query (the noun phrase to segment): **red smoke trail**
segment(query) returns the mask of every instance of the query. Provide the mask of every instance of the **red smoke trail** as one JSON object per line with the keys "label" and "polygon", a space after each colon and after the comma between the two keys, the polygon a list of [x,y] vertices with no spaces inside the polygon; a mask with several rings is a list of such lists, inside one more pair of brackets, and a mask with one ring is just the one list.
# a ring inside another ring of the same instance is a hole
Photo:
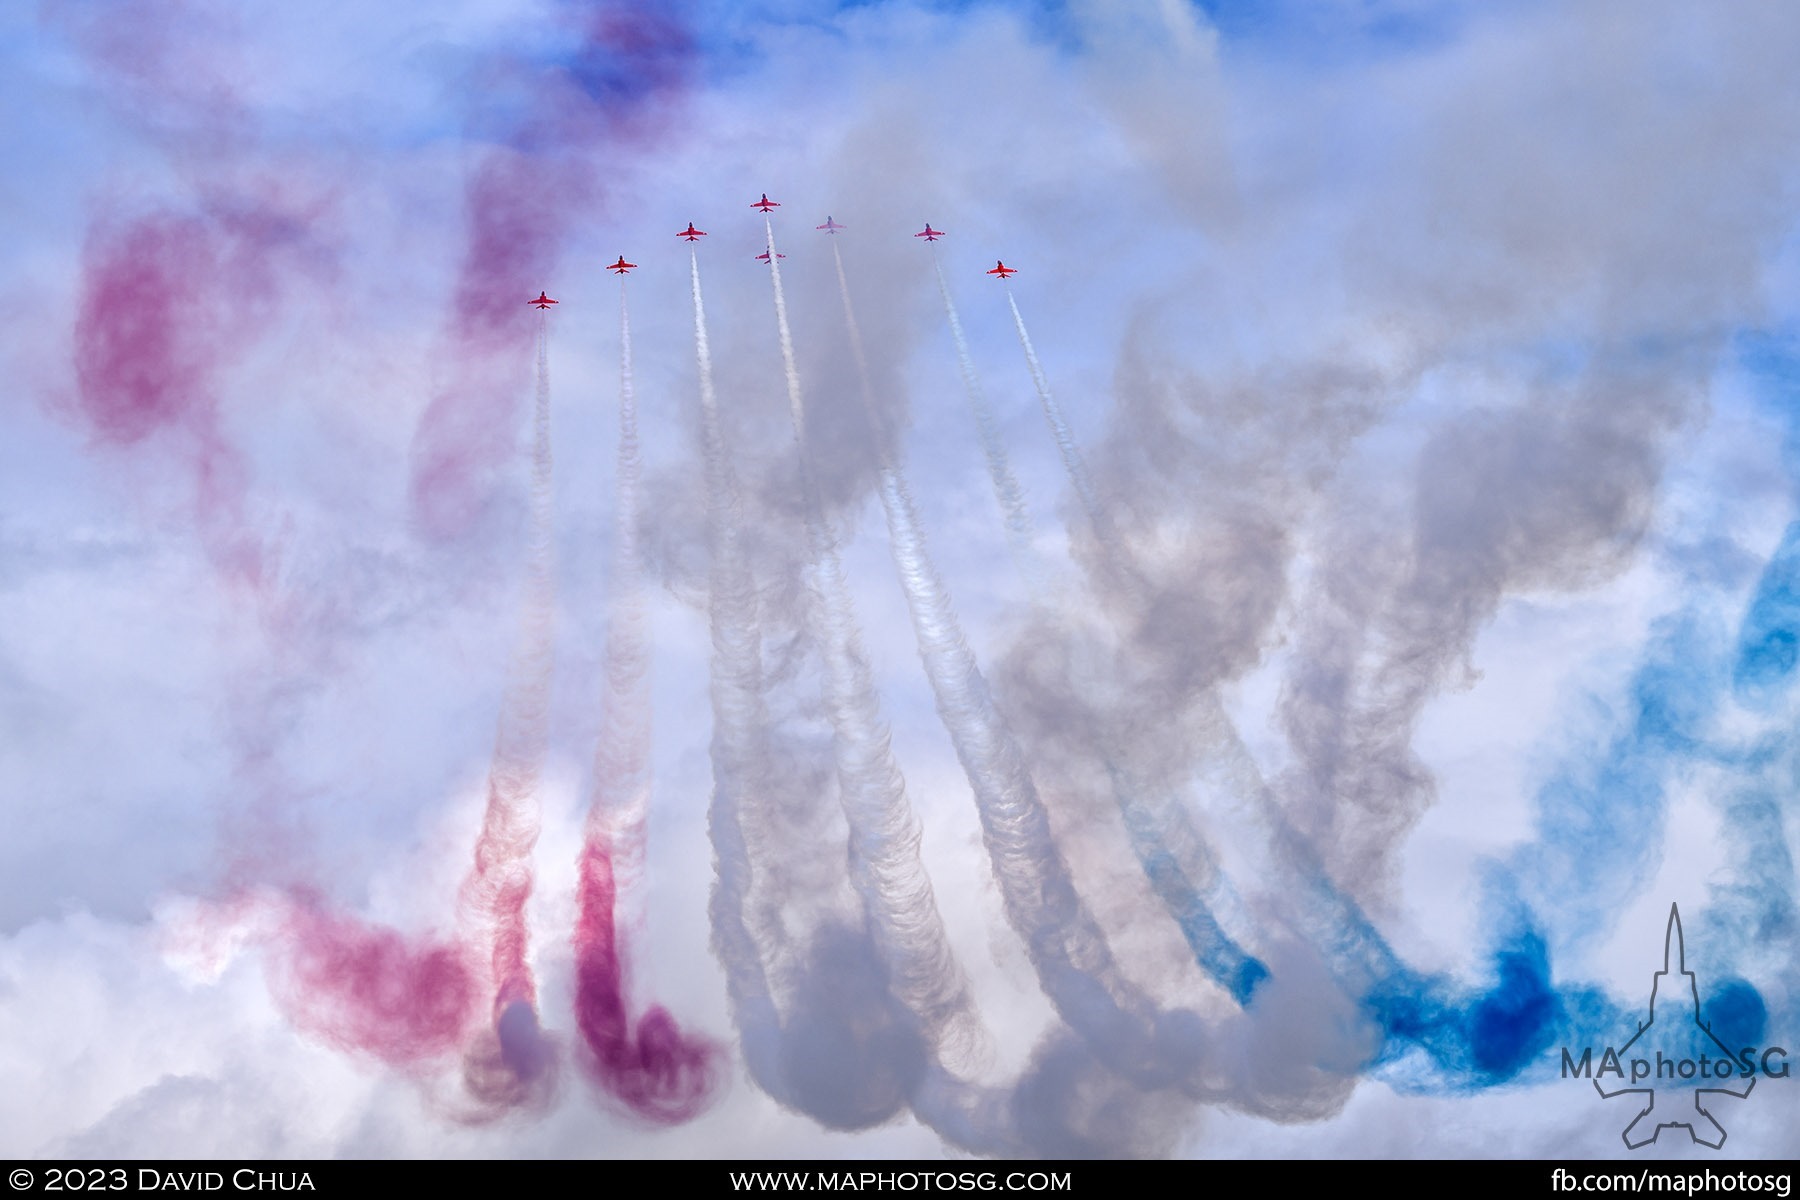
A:
{"label": "red smoke trail", "polygon": [[565,60],[551,68],[519,65],[491,81],[496,88],[514,87],[527,114],[480,163],[465,188],[467,242],[444,346],[455,375],[430,401],[414,434],[409,498],[417,528],[433,540],[450,540],[467,533],[486,504],[494,480],[504,469],[510,448],[493,431],[511,427],[517,415],[514,381],[525,365],[519,352],[526,313],[516,298],[531,295],[552,273],[566,235],[578,217],[592,218],[601,191],[595,157],[604,151],[614,168],[621,152],[661,131],[696,57],[692,35],[672,17],[640,5],[583,3],[562,4],[559,17],[573,43]]}
{"label": "red smoke trail", "polygon": [[547,750],[554,621],[552,476],[547,310],[540,317],[538,326],[531,521],[522,629],[499,719],[481,831],[474,849],[474,863],[461,891],[463,911],[476,940],[488,944],[497,1047],[483,1043],[470,1051],[468,1083],[481,1100],[515,1104],[548,1078],[553,1061],[537,1028],[535,978],[528,960],[529,936],[525,909],[534,885],[530,857],[540,826],[538,787]]}
{"label": "red smoke trail", "polygon": [[[273,549],[249,530],[247,465],[220,420],[220,376],[275,314],[283,295],[283,239],[306,230],[291,201],[262,202],[240,180],[242,162],[257,162],[255,116],[234,95],[229,22],[216,19],[218,6],[174,4],[145,15],[133,10],[89,19],[76,7],[51,5],[121,90],[125,102],[192,172],[197,211],[97,224],[90,234],[76,344],[77,416],[104,446],[133,450],[151,443],[191,461],[198,525],[219,574],[245,590],[289,675],[298,656],[289,638],[305,597],[279,595],[273,583]],[[668,18],[616,5],[563,3],[555,18],[574,29],[561,64],[489,62],[490,81],[525,80],[522,122],[498,136],[482,132],[488,150],[466,185],[468,241],[447,334],[454,381],[430,403],[415,436],[411,499],[418,527],[440,537],[465,529],[509,450],[494,430],[512,427],[522,369],[522,304],[552,264],[575,212],[594,195],[592,157],[653,130],[694,56],[690,37]],[[418,1062],[461,1044],[485,974],[456,947],[404,938],[327,913],[317,895],[292,896],[268,961],[275,992],[298,1025],[336,1044],[395,1062]],[[478,918],[491,942],[486,973],[496,993],[494,1029],[467,1060],[478,1092],[498,1096],[545,1075],[545,1043],[537,1029],[524,923],[548,680],[547,604],[531,601],[546,633],[521,654],[497,738],[487,815],[463,897],[465,915]],[[268,845],[278,796],[278,686],[242,687],[246,704],[234,706],[232,737],[241,744],[239,776],[265,808],[237,829],[236,874],[263,880],[274,856],[245,848],[254,840]]]}
{"label": "red smoke trail", "polygon": [[[286,790],[274,759],[282,684],[321,650],[301,616],[306,598],[286,594],[277,583],[278,544],[252,520],[250,465],[228,428],[229,373],[282,316],[298,283],[328,281],[336,266],[322,204],[293,191],[305,168],[282,164],[283,193],[244,173],[257,134],[218,66],[207,13],[195,8],[184,24],[128,6],[95,20],[65,5],[49,15],[68,22],[127,117],[147,122],[186,178],[193,199],[184,205],[131,213],[104,207],[87,229],[72,343],[75,387],[69,413],[102,452],[175,467],[191,489],[192,521],[211,567],[267,634],[275,663],[235,683],[228,736],[237,747],[236,787],[255,798],[249,812],[231,814],[223,832],[229,848],[228,897],[212,907],[211,917],[236,923],[250,916],[254,886],[291,867],[297,853],[291,840],[278,856],[270,849],[287,823]],[[340,1048],[396,1065],[417,1066],[462,1044],[476,1009],[477,976],[459,945],[413,938],[330,913],[315,891],[298,890],[276,902],[265,963],[274,997],[296,1027]]]}
{"label": "red smoke trail", "polygon": [[[467,186],[469,241],[462,266],[449,339],[456,362],[456,383],[430,403],[414,436],[411,500],[417,526],[438,540],[464,533],[483,506],[490,476],[503,464],[507,445],[494,431],[511,427],[524,307],[518,302],[549,272],[576,212],[592,209],[595,173],[591,155],[603,142],[618,143],[641,134],[684,75],[693,47],[685,31],[665,18],[620,5],[573,4],[563,10],[583,27],[562,73],[531,71],[525,85],[531,108],[504,148],[492,151]],[[482,829],[462,892],[462,909],[488,945],[495,1025],[465,1056],[465,1081],[474,1095],[492,1106],[544,1099],[554,1082],[555,1055],[538,1026],[525,911],[533,883],[529,856],[538,834],[537,786],[547,750],[553,611],[547,322],[539,321],[531,542],[524,628],[499,723]]]}
{"label": "red smoke trail", "polygon": [[469,527],[512,451],[510,440],[499,433],[516,425],[518,392],[514,382],[527,367],[522,352],[528,311],[519,298],[531,296],[554,265],[561,236],[575,206],[587,196],[587,170],[578,164],[536,162],[513,151],[495,150],[477,170],[467,189],[469,238],[448,339],[454,359],[455,380],[431,399],[414,434],[410,503],[419,529],[431,538],[449,538]]}
{"label": "red smoke trail", "polygon": [[683,1035],[672,1016],[660,1006],[649,1008],[632,1031],[617,910],[619,886],[630,887],[641,869],[650,790],[651,710],[647,671],[650,650],[637,550],[638,497],[642,466],[637,432],[629,317],[621,278],[621,385],[613,594],[606,648],[606,684],[593,790],[579,870],[579,915],[575,938],[577,969],[576,1013],[579,1031],[590,1053],[589,1072],[602,1088],[641,1116],[666,1125],[691,1118],[710,1101],[719,1077],[720,1048],[705,1039]]}
{"label": "red smoke trail", "polygon": [[[98,446],[117,453],[174,456],[192,477],[194,522],[213,568],[272,632],[284,633],[292,603],[273,584],[273,549],[252,528],[247,510],[248,464],[223,425],[221,375],[232,367],[237,353],[278,316],[291,248],[312,243],[296,215],[241,199],[228,210],[180,215],[164,212],[116,223],[98,222],[89,232],[74,339],[75,414]],[[400,934],[329,913],[309,891],[285,900],[268,965],[274,994],[294,1025],[332,1044],[397,1065],[415,1065],[461,1043],[473,1014],[476,978],[460,948],[428,940],[409,941]],[[265,836],[276,823],[267,798],[281,795],[268,750],[268,698],[247,687],[232,736],[241,744],[240,783],[264,801],[238,825]],[[267,865],[240,841],[236,873],[267,878]],[[276,649],[291,655],[295,642],[278,635]],[[262,279],[262,293],[242,281]]]}
{"label": "red smoke trail", "polygon": [[[309,897],[301,896],[284,922],[271,969],[275,990],[295,1024],[342,1048],[368,1053],[394,1064],[416,1064],[463,1046],[465,1084],[483,1107],[465,1116],[480,1120],[506,1108],[545,1098],[555,1081],[555,1050],[537,1025],[535,980],[528,961],[527,905],[534,884],[530,861],[539,826],[537,788],[546,751],[553,623],[551,452],[547,314],[538,327],[531,526],[521,635],[500,715],[483,822],[460,898],[468,929],[458,944],[410,943],[398,934],[327,914]],[[468,1040],[479,1013],[478,997],[484,983],[492,987],[491,1026]],[[478,964],[482,945],[487,949],[485,973]]]}
{"label": "red smoke trail", "polygon": [[721,1050],[710,1040],[682,1033],[674,1018],[660,1005],[650,1007],[638,1021],[634,1036],[627,1008],[624,966],[615,927],[616,890],[609,842],[604,834],[589,833],[580,863],[580,916],[577,928],[577,1025],[592,1058],[587,1068],[599,1084],[638,1115],[660,1124],[674,1124],[694,1117],[710,1103],[720,1079]]}

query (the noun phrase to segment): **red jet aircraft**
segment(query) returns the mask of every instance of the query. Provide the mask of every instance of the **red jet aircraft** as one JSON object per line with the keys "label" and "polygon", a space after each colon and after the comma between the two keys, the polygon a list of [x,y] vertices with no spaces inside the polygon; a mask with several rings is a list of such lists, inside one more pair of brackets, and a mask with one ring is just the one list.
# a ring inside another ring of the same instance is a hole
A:
{"label": "red jet aircraft", "polygon": [[540,297],[527,302],[543,310],[547,310],[548,306],[559,303],[557,300],[548,297],[545,292],[540,291]]}
{"label": "red jet aircraft", "polygon": [[752,203],[751,207],[760,209],[766,213],[774,207],[780,206],[778,202],[770,201],[766,193],[762,193],[760,201]]}
{"label": "red jet aircraft", "polygon": [[929,241],[934,241],[943,235],[943,231],[933,230],[928,221],[923,231],[914,235],[916,237],[922,237]]}
{"label": "red jet aircraft", "polygon": [[1017,269],[1006,267],[1003,261],[997,260],[997,264],[995,268],[989,270],[985,273],[996,276],[1002,280],[1004,280],[1012,274],[1017,273]]}
{"label": "red jet aircraft", "polygon": [[622,275],[626,274],[629,270],[634,268],[638,265],[626,262],[621,255],[614,264],[610,264],[605,268]]}
{"label": "red jet aircraft", "polygon": [[815,228],[834,235],[836,231],[846,227],[837,223],[828,215],[827,220],[824,224],[816,226]]}
{"label": "red jet aircraft", "polygon": [[691,242],[696,241],[700,237],[706,236],[705,231],[701,231],[696,228],[690,220],[686,229],[678,232],[676,236],[683,238]]}
{"label": "red jet aircraft", "polygon": [[[761,254],[755,256],[757,260],[762,261],[766,263],[770,262],[770,255],[767,250]],[[783,253],[778,253],[774,256],[779,259],[783,259],[787,256]]]}

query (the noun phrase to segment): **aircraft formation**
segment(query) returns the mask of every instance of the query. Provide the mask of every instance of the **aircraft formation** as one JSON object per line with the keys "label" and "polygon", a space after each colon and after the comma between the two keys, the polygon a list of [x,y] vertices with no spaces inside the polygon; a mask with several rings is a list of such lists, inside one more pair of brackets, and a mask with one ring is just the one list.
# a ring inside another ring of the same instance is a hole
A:
{"label": "aircraft formation", "polygon": [[[706,231],[699,230],[691,220],[684,229],[674,235],[693,243],[708,235]],[[995,267],[984,272],[1003,280],[1017,273],[1017,269],[1006,266],[1003,261],[997,259]],[[768,214],[781,203],[769,198],[765,192],[749,206]],[[935,229],[926,221],[923,230],[912,235],[932,243],[944,236],[944,231]],[[817,225],[816,229],[832,235],[848,227],[828,215],[824,223]],[[623,276],[639,264],[628,262],[620,255],[615,262],[605,267]],[[542,310],[559,302],[540,290],[540,296],[527,303]],[[771,253],[766,250],[754,258],[768,264],[771,260]],[[782,253],[774,253],[774,259],[782,259],[788,256]]]}

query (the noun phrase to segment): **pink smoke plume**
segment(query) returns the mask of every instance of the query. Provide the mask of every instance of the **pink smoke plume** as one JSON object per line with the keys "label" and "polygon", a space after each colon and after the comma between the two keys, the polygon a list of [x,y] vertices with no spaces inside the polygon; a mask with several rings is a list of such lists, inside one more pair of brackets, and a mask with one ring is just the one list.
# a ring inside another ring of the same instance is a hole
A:
{"label": "pink smoke plume", "polygon": [[[253,197],[237,197],[228,211],[161,212],[121,221],[101,219],[90,228],[85,250],[74,342],[75,416],[101,448],[168,455],[181,463],[192,480],[194,522],[210,559],[229,582],[255,591],[265,582],[272,548],[250,527],[246,512],[249,468],[220,418],[220,378],[268,326],[279,309],[287,247],[304,218],[269,208]],[[245,277],[263,281],[246,287]]]}
{"label": "pink smoke plume", "polygon": [[223,239],[217,229],[197,220],[158,215],[134,221],[120,229],[90,233],[78,321],[76,369],[81,410],[99,441],[131,445],[160,430],[179,428],[204,439],[216,441],[216,403],[211,376],[223,352],[217,315],[220,306],[206,294],[218,278]]}
{"label": "pink smoke plume", "polygon": [[251,470],[220,410],[229,375],[281,317],[298,282],[330,282],[338,267],[331,225],[334,185],[300,150],[278,149],[255,119],[256,70],[239,9],[225,0],[173,0],[159,5],[108,5],[76,0],[46,0],[40,11],[47,26],[60,30],[86,60],[98,93],[110,99],[114,118],[139,130],[164,156],[177,192],[157,210],[126,198],[138,177],[127,173],[99,198],[87,232],[74,344],[77,416],[101,447],[174,459],[192,479],[195,526],[211,561],[228,583],[261,603],[265,622],[280,612],[267,590],[279,551],[274,539],[253,527],[247,509]]}
{"label": "pink smoke plume", "polygon": [[476,980],[463,948],[448,942],[404,938],[401,934],[331,914],[298,896],[280,927],[279,942],[283,953],[269,959],[271,979],[277,999],[296,1026],[343,1050],[364,1053],[395,1066],[415,1066],[451,1051],[464,1042],[478,1011]]}

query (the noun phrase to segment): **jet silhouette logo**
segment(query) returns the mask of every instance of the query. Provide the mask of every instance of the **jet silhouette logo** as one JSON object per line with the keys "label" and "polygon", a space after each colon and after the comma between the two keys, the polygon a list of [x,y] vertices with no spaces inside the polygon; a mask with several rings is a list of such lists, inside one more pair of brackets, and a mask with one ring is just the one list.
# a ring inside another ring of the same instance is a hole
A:
{"label": "jet silhouette logo", "polygon": [[[1665,1128],[1686,1128],[1695,1143],[1721,1149],[1728,1134],[1709,1106],[1720,1096],[1746,1099],[1756,1083],[1755,1065],[1734,1054],[1701,1018],[1696,976],[1685,966],[1685,950],[1678,909],[1672,905],[1665,941],[1663,969],[1654,974],[1649,1016],[1621,1048],[1608,1050],[1592,1080],[1597,1092],[1607,1100],[1630,1094],[1643,1098],[1643,1106],[1621,1133],[1627,1147],[1635,1149],[1654,1143]],[[1649,1079],[1654,1086],[1621,1086],[1609,1091],[1601,1081],[1610,1070],[1624,1081],[1628,1062],[1632,1084]]]}

